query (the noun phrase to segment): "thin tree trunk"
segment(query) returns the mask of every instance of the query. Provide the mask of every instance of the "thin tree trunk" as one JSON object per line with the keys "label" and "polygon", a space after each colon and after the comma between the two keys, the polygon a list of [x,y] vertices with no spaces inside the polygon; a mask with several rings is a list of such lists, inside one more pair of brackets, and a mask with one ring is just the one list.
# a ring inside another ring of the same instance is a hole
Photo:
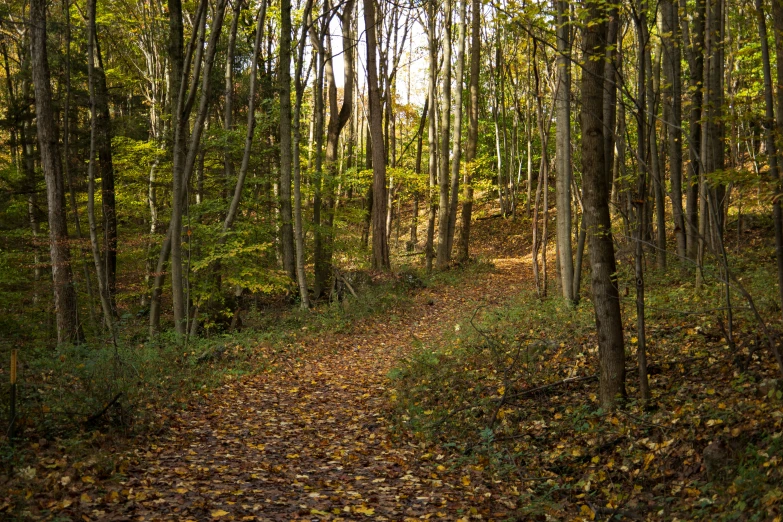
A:
{"label": "thin tree trunk", "polygon": [[266,16],[267,1],[263,0],[259,9],[253,55],[251,62],[247,115],[247,126],[242,161],[231,201],[224,221],[222,230],[224,234],[231,229],[236,218],[249,165],[256,122],[255,115],[255,104],[258,69],[258,60],[263,39]]}
{"label": "thin tree trunk", "polygon": [[[423,108],[419,127],[417,135],[417,146],[415,168],[417,174],[421,173],[422,154],[423,150],[424,129],[427,121],[427,117],[429,109],[429,98],[427,98]],[[412,212],[412,220],[410,230],[410,251],[414,250],[418,241],[418,228],[419,200],[421,196],[420,191],[415,191],[413,195]]]}
{"label": "thin tree trunk", "polygon": [[353,19],[355,0],[348,0],[343,8],[341,17],[342,31],[342,44],[344,55],[343,103],[338,109],[338,91],[332,68],[331,52],[326,64],[326,75],[328,90],[329,112],[330,116],[327,129],[325,164],[326,178],[323,187],[323,196],[325,203],[320,228],[320,246],[316,243],[315,268],[316,284],[315,288],[316,296],[327,287],[331,273],[334,232],[333,226],[335,202],[334,188],[338,173],[337,165],[340,134],[350,120],[353,110],[354,70]]}
{"label": "thin tree trunk", "polygon": [[481,4],[480,0],[471,0],[471,47],[469,97],[468,132],[466,147],[466,156],[465,161],[466,165],[463,183],[463,202],[461,218],[461,230],[457,257],[459,261],[464,262],[468,261],[470,257],[470,236],[473,202],[472,172],[475,168],[473,164],[476,158],[478,139],[479,93],[479,85],[481,46]]}
{"label": "thin tree trunk", "polygon": [[113,135],[108,102],[108,91],[99,40],[97,36],[97,27],[94,27],[94,50],[95,56],[94,79],[96,119],[96,145],[100,168],[103,223],[104,257],[104,269],[105,285],[112,314],[117,318],[116,295],[117,245],[118,247],[115,184],[115,176],[111,146]]}
{"label": "thin tree trunk", "polygon": [[450,193],[449,188],[449,148],[451,133],[451,84],[452,80],[451,65],[451,33],[452,11],[452,0],[445,0],[444,8],[445,24],[443,30],[443,54],[442,87],[440,150],[438,175],[439,185],[438,240],[436,267],[441,270],[447,267],[449,261],[448,242],[448,228],[450,207],[449,200]]}
{"label": "thin tree trunk", "polygon": [[[97,277],[100,300],[106,327],[114,339],[114,312],[112,308],[108,274],[105,272],[98,239],[95,215],[95,157],[99,139],[98,134],[105,130],[99,128],[99,113],[105,100],[99,102],[98,85],[100,81],[97,77],[95,61],[97,39],[96,20],[96,0],[89,0],[87,5],[88,17],[88,40],[87,44],[88,52],[88,86],[90,101],[90,153],[88,161],[88,215],[90,235],[93,258]],[[109,254],[108,248],[106,253],[107,259]]]}
{"label": "thin tree trunk", "polygon": [[[649,31],[646,24],[646,15],[644,19],[643,34],[645,43],[646,91],[647,110],[649,121],[647,128],[647,142],[649,146],[649,164],[655,200],[656,226],[657,231],[656,240],[656,265],[659,270],[664,270],[666,266],[666,243],[664,185],[664,177],[660,167],[658,145],[656,128],[657,110],[658,105],[655,84],[660,85],[660,62],[656,61],[654,68],[652,61],[652,55],[649,42]],[[656,53],[660,59],[661,53]]]}
{"label": "thin tree trunk", "polygon": [[[243,2],[242,0],[234,0],[233,14],[226,54],[226,64],[224,78],[224,103],[223,128],[227,135],[233,130],[234,126],[233,122],[234,74],[234,59],[235,55],[237,30]],[[231,149],[228,139],[223,151],[224,173],[225,180],[222,191],[224,199],[227,190],[234,177],[234,163],[231,154]]]}
{"label": "thin tree trunk", "polygon": [[669,175],[671,182],[671,191],[670,196],[672,203],[674,231],[675,233],[678,257],[683,260],[687,253],[687,247],[685,221],[682,193],[682,173],[683,161],[682,138],[682,108],[680,32],[679,27],[679,12],[672,0],[661,0],[661,20],[664,84],[663,90],[664,106],[664,120],[667,132],[667,143],[669,162]]}
{"label": "thin tree trunk", "polygon": [[558,81],[556,105],[556,217],[557,248],[562,297],[570,302],[574,300],[573,283],[574,274],[571,232],[572,225],[571,204],[571,186],[570,89],[571,85],[570,64],[570,30],[567,1],[557,0],[557,75]]}
{"label": "thin tree trunk", "polygon": [[281,0],[280,8],[281,16],[281,32],[279,52],[279,74],[278,86],[280,94],[280,121],[279,125],[281,157],[280,162],[280,186],[279,190],[280,228],[280,238],[283,264],[283,268],[292,280],[296,279],[294,240],[293,233],[291,199],[291,185],[292,163],[293,159],[291,153],[291,72],[291,4],[291,0]]}
{"label": "thin tree trunk", "polygon": [[467,0],[460,0],[459,23],[457,48],[456,83],[457,87],[454,98],[455,111],[451,166],[451,179],[450,204],[448,224],[446,252],[447,262],[450,261],[456,226],[459,195],[460,167],[462,145],[463,93],[463,89],[465,54]]}
{"label": "thin tree trunk", "polygon": [[[696,7],[693,11],[693,17],[690,25],[686,16],[682,16],[681,23],[682,38],[685,43],[686,56],[689,66],[690,89],[691,97],[690,106],[688,148],[689,152],[689,164],[687,170],[686,205],[685,216],[686,238],[686,252],[689,259],[696,260],[698,255],[699,235],[699,210],[701,139],[702,128],[701,121],[701,116],[703,97],[703,57],[705,0],[696,0]],[[679,6],[680,12],[685,13],[689,12],[686,5],[686,0],[679,0]],[[691,23],[693,28],[693,36],[689,35]]]}
{"label": "thin tree trunk", "polygon": [[302,309],[309,309],[310,305],[305,269],[304,235],[302,217],[301,172],[300,144],[301,140],[301,110],[305,86],[302,77],[307,30],[306,26],[313,4],[312,0],[308,0],[305,6],[301,35],[297,52],[297,58],[295,66],[295,100],[293,114],[293,138],[291,155],[293,162],[294,202],[294,235],[296,280],[298,284],[300,297],[300,305]]}
{"label": "thin tree trunk", "polygon": [[434,7],[434,3],[427,4],[428,19],[429,73],[428,98],[431,114],[428,125],[428,137],[429,159],[428,167],[429,179],[428,206],[428,219],[425,252],[425,262],[427,274],[431,273],[434,256],[434,230],[437,211],[437,205],[435,197],[436,193],[438,161],[437,154],[437,118],[438,112],[436,108],[437,74],[437,37],[435,31],[436,24]]}
{"label": "thin tree trunk", "polygon": [[378,83],[377,60],[377,49],[375,0],[363,0],[367,46],[367,75],[369,99],[369,109],[368,113],[369,127],[372,143],[373,183],[373,199],[372,222],[373,234],[372,253],[373,269],[385,269],[390,268],[388,241],[385,231],[386,203],[386,171],[381,102]]}

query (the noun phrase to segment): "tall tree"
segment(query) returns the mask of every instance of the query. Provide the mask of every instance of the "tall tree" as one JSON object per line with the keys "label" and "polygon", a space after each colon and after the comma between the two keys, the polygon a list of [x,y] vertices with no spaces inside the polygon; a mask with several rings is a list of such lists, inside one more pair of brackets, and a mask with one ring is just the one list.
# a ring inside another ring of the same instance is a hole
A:
{"label": "tall tree", "polygon": [[571,233],[572,226],[571,211],[571,174],[570,99],[571,78],[570,69],[570,27],[567,1],[563,0],[556,0],[557,10],[557,55],[556,122],[556,200],[557,223],[556,227],[562,297],[570,302],[574,300],[573,278],[574,274]]}
{"label": "tall tree", "polygon": [[[95,108],[95,115],[96,147],[99,161],[101,182],[101,201],[103,220],[103,228],[105,275],[105,283],[112,314],[116,316],[116,298],[117,244],[117,227],[115,184],[115,176],[112,152],[112,139],[113,135],[109,107],[107,82],[95,19],[95,12],[89,23],[93,32],[93,41],[87,43],[93,45],[95,61],[93,65],[93,83]],[[95,10],[96,6],[90,1],[91,9]]]}
{"label": "tall tree", "polygon": [[380,91],[378,81],[377,46],[376,26],[378,22],[376,17],[375,0],[363,0],[367,55],[366,59],[369,102],[368,118],[369,122],[369,131],[372,143],[373,196],[372,219],[373,238],[372,247],[372,265],[374,269],[381,269],[390,268],[390,262],[388,240],[386,232],[386,156],[385,152]]}
{"label": "tall tree", "polygon": [[280,121],[279,125],[280,145],[280,185],[279,189],[280,237],[283,267],[291,279],[296,279],[295,266],[295,258],[291,201],[291,177],[292,173],[291,138],[291,35],[292,28],[290,0],[281,0],[280,8],[281,18],[281,32],[279,48],[279,64],[278,85],[280,96]]}
{"label": "tall tree", "polygon": [[464,65],[465,61],[466,21],[467,0],[460,0],[459,15],[459,23],[457,49],[457,59],[455,76],[456,82],[456,89],[454,97],[454,132],[452,148],[449,211],[448,216],[446,253],[447,261],[450,261],[456,225],[459,195],[460,170],[462,145],[463,95]]}
{"label": "tall tree", "polygon": [[[105,76],[101,82],[102,73],[98,73],[96,65],[97,43],[96,0],[89,0],[87,5],[88,19],[88,86],[90,101],[90,149],[88,164],[88,215],[90,235],[94,264],[96,270],[100,298],[105,324],[114,336],[114,317],[115,313],[113,309],[109,274],[110,270],[110,249],[108,243],[105,248],[106,264],[105,268],[98,243],[94,205],[95,179],[95,160],[96,148],[106,147],[102,142],[106,141],[107,123],[98,121],[104,116],[108,119],[108,105],[105,98]],[[109,164],[111,164],[111,151],[109,142],[108,150]],[[116,246],[116,219],[114,237]],[[114,254],[116,269],[116,247]],[[106,114],[101,115],[105,106]],[[103,83],[103,90],[98,86]],[[111,197],[113,201],[114,195],[112,190]],[[111,175],[113,179],[113,167]]]}
{"label": "tall tree", "polygon": [[50,249],[58,343],[79,343],[84,339],[78,315],[76,292],[73,284],[65,202],[65,193],[59,144],[59,138],[52,99],[47,48],[47,20],[45,0],[30,0],[30,45],[31,67],[35,96],[36,124],[42,168],[45,178],[47,194]]}
{"label": "tall tree", "polygon": [[471,226],[473,199],[472,175],[478,142],[479,118],[479,84],[481,49],[481,29],[480,25],[481,13],[481,0],[472,0],[471,7],[471,57],[470,62],[468,131],[466,147],[466,155],[465,159],[466,165],[463,183],[463,204],[461,216],[461,231],[458,246],[458,261],[465,261],[469,259],[470,230]]}
{"label": "tall tree", "polygon": [[[328,54],[325,65],[329,115],[326,139],[325,164],[326,177],[323,187],[323,207],[319,238],[320,242],[315,249],[315,291],[316,295],[328,286],[331,270],[334,234],[333,227],[335,199],[334,187],[338,172],[338,161],[339,141],[341,133],[350,120],[353,109],[354,74],[354,48],[352,26],[355,0],[347,0],[343,6],[340,16],[342,28],[342,44],[344,60],[343,97],[343,105],[338,105],[338,91],[335,76],[333,71],[331,46],[328,44]],[[328,43],[330,38],[327,31],[326,37]]]}
{"label": "tall tree", "polygon": [[602,3],[594,0],[586,0],[584,4],[587,13],[582,40],[584,61],[582,79],[582,141],[581,152],[582,158],[584,215],[590,248],[592,291],[598,337],[600,376],[600,402],[602,407],[611,408],[615,405],[617,398],[625,395],[625,361],[620,304],[616,276],[616,267],[609,209],[609,194],[605,170],[603,107],[604,69],[603,59],[605,55],[607,36],[606,12]]}
{"label": "tall tree", "polygon": [[674,229],[676,240],[677,255],[682,259],[686,257],[686,233],[682,191],[682,169],[683,165],[682,130],[682,115],[681,60],[679,18],[678,8],[672,0],[661,0],[661,29],[663,60],[663,72],[664,80],[662,88],[664,108],[663,114],[666,127],[669,173],[671,184],[670,196],[672,203]]}
{"label": "tall tree", "polygon": [[441,119],[440,138],[441,142],[440,147],[438,175],[439,188],[438,223],[438,241],[436,265],[438,269],[443,269],[448,265],[449,257],[448,245],[449,199],[449,149],[451,133],[451,93],[452,81],[451,64],[452,0],[445,0],[444,6],[443,51],[442,81]]}
{"label": "tall tree", "polygon": [[[777,82],[778,88],[776,97],[777,103],[775,114],[775,127],[777,136],[783,136],[783,0],[772,0],[772,11],[775,39]],[[781,198],[776,197],[773,204],[773,216],[775,232],[776,251],[780,304],[783,311],[783,212]],[[778,171],[778,176],[776,180],[778,192],[783,192],[783,182]]]}

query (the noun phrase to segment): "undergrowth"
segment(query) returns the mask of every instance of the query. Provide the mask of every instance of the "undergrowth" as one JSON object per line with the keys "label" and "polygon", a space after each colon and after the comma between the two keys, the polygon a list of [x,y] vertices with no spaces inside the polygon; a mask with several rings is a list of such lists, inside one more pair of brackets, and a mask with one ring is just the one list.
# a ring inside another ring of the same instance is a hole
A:
{"label": "undergrowth", "polygon": [[[353,285],[356,297],[346,291],[330,300],[321,301],[312,310],[302,310],[293,302],[283,300],[264,307],[253,307],[244,314],[244,330],[219,333],[208,331],[206,336],[184,338],[171,331],[165,331],[152,340],[146,339],[146,318],[124,315],[116,345],[107,337],[77,346],[65,345],[53,348],[44,342],[28,342],[19,352],[17,407],[14,439],[9,439],[9,387],[0,387],[0,478],[19,473],[48,449],[84,457],[94,454],[99,446],[122,445],[122,439],[150,435],[164,431],[172,413],[192,407],[223,382],[257,372],[273,371],[291,365],[304,355],[307,338],[327,332],[345,332],[362,321],[409,306],[416,291],[423,287],[459,283],[463,270],[455,270],[429,277],[418,267],[404,266],[395,273],[383,275],[357,272]],[[8,361],[13,343],[1,343],[0,360]],[[488,269],[486,263],[472,263],[463,271],[468,274]],[[105,467],[116,472],[121,463],[107,454]]]}
{"label": "undergrowth", "polygon": [[[558,298],[540,299],[528,292],[492,309],[481,308],[459,321],[460,328],[433,346],[422,346],[392,372],[391,410],[398,432],[452,448],[456,460],[467,460],[492,477],[513,485],[519,496],[520,515],[526,518],[593,519],[616,516],[641,519],[769,520],[783,515],[783,453],[780,375],[752,311],[735,286],[732,291],[733,345],[729,342],[724,287],[719,266],[706,266],[705,273],[711,276],[698,293],[693,290],[693,273],[671,269],[664,275],[649,267],[647,277],[647,340],[653,398],[648,404],[637,400],[635,305],[632,272],[621,265],[619,271],[625,337],[628,397],[612,413],[598,408],[597,349],[593,312],[589,301],[573,308]],[[767,319],[777,315],[774,280],[754,252],[732,261],[740,282],[753,297],[753,304]]]}

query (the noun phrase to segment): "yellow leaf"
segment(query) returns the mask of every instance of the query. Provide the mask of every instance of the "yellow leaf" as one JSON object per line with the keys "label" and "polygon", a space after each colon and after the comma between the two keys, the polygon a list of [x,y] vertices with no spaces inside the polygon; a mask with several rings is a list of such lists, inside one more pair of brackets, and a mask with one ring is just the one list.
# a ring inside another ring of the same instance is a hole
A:
{"label": "yellow leaf", "polygon": [[595,520],[595,512],[587,505],[582,505],[580,509],[580,511],[583,516],[587,517],[591,520]]}
{"label": "yellow leaf", "polygon": [[213,518],[219,518],[229,514],[227,511],[220,509],[211,512],[212,519]]}
{"label": "yellow leaf", "polygon": [[644,469],[646,470],[649,466],[649,465],[655,457],[654,454],[651,453],[644,456]]}
{"label": "yellow leaf", "polygon": [[182,494],[187,493],[188,491],[186,488],[180,487],[176,489],[176,492]]}
{"label": "yellow leaf", "polygon": [[81,478],[82,482],[89,484],[93,484],[95,481],[93,477],[89,476],[84,476]]}
{"label": "yellow leaf", "polygon": [[470,478],[469,476],[465,475],[466,476],[462,476],[461,481],[464,486],[470,486],[471,483]]}
{"label": "yellow leaf", "polygon": [[373,508],[369,508],[363,505],[364,506],[355,507],[353,508],[353,512],[370,516],[374,514],[375,512]]}

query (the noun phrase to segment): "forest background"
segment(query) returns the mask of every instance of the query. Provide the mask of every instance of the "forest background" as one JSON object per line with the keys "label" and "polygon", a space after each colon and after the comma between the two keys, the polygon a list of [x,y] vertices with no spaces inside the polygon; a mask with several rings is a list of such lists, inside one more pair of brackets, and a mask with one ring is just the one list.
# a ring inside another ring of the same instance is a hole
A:
{"label": "forest background", "polygon": [[[596,397],[601,412],[611,412],[635,394],[642,412],[654,402],[647,359],[650,321],[659,328],[674,316],[704,320],[744,380],[753,361],[764,366],[755,377],[769,402],[780,400],[783,239],[780,168],[783,124],[783,3],[776,1],[671,0],[610,3],[448,1],[423,3],[211,0],[11,1],[0,7],[0,50],[2,57],[0,184],[0,279],[2,372],[14,381],[7,398],[6,463],[25,459],[10,442],[26,433],[65,434],[106,424],[140,428],[140,405],[153,393],[165,394],[215,363],[236,339],[253,346],[263,335],[289,339],[293,330],[275,327],[282,309],[307,322],[296,308],[348,324],[360,315],[390,310],[399,281],[414,289],[455,268],[476,266],[472,226],[503,238],[509,222],[525,237],[533,286],[530,302],[555,303],[575,313],[591,305],[595,371],[583,377],[599,381]],[[415,383],[417,372],[438,372],[423,359],[407,367],[411,408],[424,411]],[[509,371],[488,429],[493,431],[517,370]],[[260,363],[247,360],[218,367],[242,373]],[[753,431],[778,441],[778,425]],[[543,386],[569,386],[555,371]],[[773,512],[783,493],[773,488]]]}

